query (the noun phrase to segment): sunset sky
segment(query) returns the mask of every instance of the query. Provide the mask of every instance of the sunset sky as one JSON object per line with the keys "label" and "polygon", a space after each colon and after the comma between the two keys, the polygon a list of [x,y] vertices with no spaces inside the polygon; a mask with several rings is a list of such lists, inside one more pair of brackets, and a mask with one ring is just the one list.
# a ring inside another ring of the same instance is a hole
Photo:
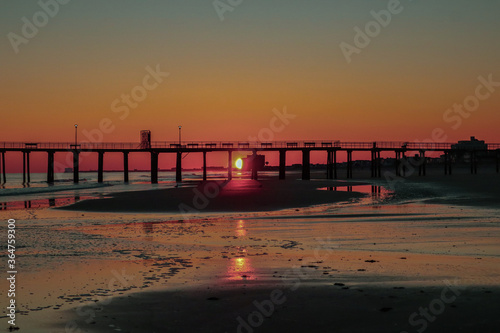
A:
{"label": "sunset sky", "polygon": [[[397,7],[394,0],[367,1],[355,0],[244,0],[237,6],[227,5],[238,1],[223,0],[216,2],[199,0],[156,1],[106,0],[41,0],[52,13],[45,14],[38,1],[4,1],[0,1],[1,60],[1,141],[72,141],[75,123],[79,124],[79,138],[86,140],[84,133],[96,133],[103,119],[109,119],[111,126],[96,139],[107,142],[138,141],[140,130],[150,129],[154,141],[177,140],[177,126],[182,124],[184,140],[247,140],[269,126],[276,110],[285,110],[296,117],[273,135],[275,140],[297,140],[324,139],[348,141],[429,140],[435,128],[442,128],[449,143],[472,135],[490,142],[499,142],[500,106],[500,86],[479,87],[486,81],[500,82],[499,1],[442,0],[438,1],[402,0]],[[342,41],[355,48],[356,26],[364,31],[367,24],[372,28],[369,44],[352,54],[349,64],[341,48]],[[135,89],[136,94],[146,91],[147,95],[129,106],[121,99]],[[144,90],[144,80],[149,71],[158,69],[170,75],[145,81],[150,90]],[[389,24],[376,23],[373,13],[383,11],[391,15]],[[473,110],[460,113],[447,110],[466,101]],[[36,33],[26,27],[35,23]]]}

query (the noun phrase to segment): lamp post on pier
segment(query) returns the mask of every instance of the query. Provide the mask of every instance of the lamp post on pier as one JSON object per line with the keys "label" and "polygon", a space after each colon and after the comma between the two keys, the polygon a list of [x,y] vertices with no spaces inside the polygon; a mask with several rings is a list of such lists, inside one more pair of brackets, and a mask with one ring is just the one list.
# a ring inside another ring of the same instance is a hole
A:
{"label": "lamp post on pier", "polygon": [[74,125],[75,129],[75,150],[77,146],[77,132],[78,124],[76,124]]}
{"label": "lamp post on pier", "polygon": [[181,146],[181,132],[182,126],[180,125],[178,126],[179,132],[179,149]]}

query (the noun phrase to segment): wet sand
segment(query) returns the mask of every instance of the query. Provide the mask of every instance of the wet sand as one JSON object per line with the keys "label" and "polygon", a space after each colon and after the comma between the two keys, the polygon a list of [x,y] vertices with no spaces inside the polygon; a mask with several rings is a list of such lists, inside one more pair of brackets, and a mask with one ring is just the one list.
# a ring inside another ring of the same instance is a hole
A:
{"label": "wet sand", "polygon": [[[89,325],[80,320],[76,325],[90,332],[252,332],[398,332],[496,332],[499,324],[498,313],[500,306],[498,302],[499,288],[467,288],[454,291],[446,288],[407,288],[400,286],[384,288],[362,285],[350,285],[342,286],[313,284],[305,285],[294,291],[269,282],[266,287],[252,285],[180,290],[137,294],[118,298],[110,307],[104,307],[97,320]],[[409,319],[413,314],[413,322]]]}
{"label": "wet sand", "polygon": [[[311,332],[416,332],[423,324],[420,308],[434,307],[433,321],[427,320],[428,332],[494,332],[498,323],[494,314],[500,309],[498,283],[500,275],[500,263],[498,239],[500,232],[494,216],[484,216],[482,225],[474,224],[476,210],[450,209],[446,219],[433,210],[433,205],[422,205],[402,215],[400,207],[388,207],[377,214],[374,207],[354,207],[332,221],[323,210],[310,211],[307,218],[294,216],[239,219],[217,219],[203,222],[177,223],[151,223],[146,232],[142,223],[90,226],[80,231],[93,234],[112,235],[120,239],[148,237],[151,243],[161,244],[171,251],[170,258],[183,257],[189,262],[182,273],[167,281],[157,265],[166,261],[159,248],[143,260],[145,271],[131,282],[139,285],[152,279],[160,283],[139,293],[127,294],[97,304],[95,316],[89,317],[91,306],[79,313],[72,310],[62,311],[59,329],[73,326],[93,332],[121,331],[126,332],[237,332],[242,318],[249,324],[248,317],[256,311],[270,313],[268,317],[255,314],[252,323],[261,323],[238,331],[272,332],[304,331]],[[273,292],[276,299],[273,313],[269,312],[271,296]],[[140,256],[144,251],[137,249],[130,254]],[[415,311],[419,315],[410,323],[409,318]],[[254,303],[266,305],[261,311]]]}
{"label": "wet sand", "polygon": [[[248,210],[219,213],[224,201],[191,215],[192,219],[180,218],[176,211],[145,213],[143,206],[135,213],[130,207],[135,199],[144,204],[157,198],[149,207],[159,207],[167,195],[192,200],[193,188],[127,193],[113,195],[127,214],[78,211],[80,204],[93,203],[92,210],[103,210],[102,204],[110,199],[85,201],[64,209],[35,209],[1,213],[29,223],[19,230],[24,243],[20,250],[22,257],[19,325],[24,332],[119,332],[239,332],[271,332],[305,331],[310,332],[415,332],[427,325],[426,332],[496,332],[500,278],[500,223],[497,209],[482,205],[473,208],[474,200],[459,200],[461,204],[431,204],[432,200],[452,201],[473,194],[481,198],[495,198],[493,190],[479,191],[488,184],[496,184],[490,179],[483,177],[449,184],[466,184],[458,189],[447,185],[448,180],[425,181],[415,177],[400,185],[395,196],[372,193],[368,197],[352,192],[319,191],[315,188],[332,185],[332,181],[288,182],[280,188],[276,185],[265,196],[278,205],[257,213],[250,211],[254,204],[252,194],[244,194],[236,204],[248,206]],[[268,316],[255,314],[249,322],[248,316],[258,310],[254,302],[265,305],[274,290],[274,311]],[[268,188],[264,180],[262,187],[254,182],[245,187],[225,187],[226,191],[265,193]],[[317,206],[294,208],[294,202],[310,191],[314,193],[311,202],[321,196]],[[410,322],[410,315],[432,304],[435,313],[427,320],[420,314]],[[439,302],[448,282],[460,286],[456,294],[446,290],[445,301]],[[169,209],[177,208],[182,200],[170,205]],[[422,196],[436,190],[439,195]]]}
{"label": "wet sand", "polygon": [[250,180],[210,181],[202,182],[196,186],[182,188],[116,193],[105,199],[82,201],[70,206],[64,207],[65,210],[72,210],[114,212],[140,212],[144,213],[153,212],[179,213],[192,214],[211,212],[237,212],[274,211],[282,209],[305,207],[348,200],[363,197],[359,193],[351,192],[317,191],[320,187],[340,185],[345,186],[351,184],[357,185],[361,182],[317,181],[301,181],[297,179],[284,181],[272,180],[258,181]]}

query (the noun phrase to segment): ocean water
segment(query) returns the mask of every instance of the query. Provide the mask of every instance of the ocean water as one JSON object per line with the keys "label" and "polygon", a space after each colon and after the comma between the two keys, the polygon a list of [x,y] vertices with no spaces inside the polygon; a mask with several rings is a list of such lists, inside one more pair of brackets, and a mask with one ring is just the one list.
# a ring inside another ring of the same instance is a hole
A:
{"label": "ocean water", "polygon": [[[23,184],[22,174],[17,173],[7,174],[7,182],[0,185],[0,210],[13,209],[54,207],[70,204],[83,199],[98,198],[112,193],[130,191],[135,191],[170,188],[182,186],[193,186],[193,183],[202,180],[204,174],[200,171],[184,171],[183,176],[183,182],[178,184],[175,180],[175,172],[158,172],[158,184],[150,184],[150,172],[129,172],[129,183],[123,183],[123,172],[104,172],[104,183],[97,183],[97,172],[80,172],[80,180],[78,184],[73,184],[73,173],[56,173],[54,185],[46,183],[46,173],[31,173],[30,184]],[[211,180],[222,180],[227,178],[227,173],[223,171],[207,171],[207,177]],[[233,172],[233,179],[244,178],[250,178],[250,174],[243,172]],[[260,172],[261,177],[277,177],[277,172]]]}
{"label": "ocean water", "polygon": [[[159,172],[158,179],[158,184],[150,184],[150,172],[129,172],[129,183],[123,183],[123,172],[108,172],[104,174],[104,183],[98,183],[96,172],[81,172],[79,184],[73,184],[73,173],[60,173],[55,175],[56,180],[53,185],[46,183],[46,173],[32,173],[29,184],[23,184],[22,174],[7,174],[7,182],[0,187],[0,209],[4,210],[8,209],[39,208],[59,206],[94,197],[98,197],[115,192],[147,190],[152,189],[170,188],[176,186],[175,177],[175,172]],[[202,172],[184,172],[183,184],[179,186],[190,186],[190,182],[202,179]],[[210,177],[217,178],[222,177],[224,173],[209,173]]]}

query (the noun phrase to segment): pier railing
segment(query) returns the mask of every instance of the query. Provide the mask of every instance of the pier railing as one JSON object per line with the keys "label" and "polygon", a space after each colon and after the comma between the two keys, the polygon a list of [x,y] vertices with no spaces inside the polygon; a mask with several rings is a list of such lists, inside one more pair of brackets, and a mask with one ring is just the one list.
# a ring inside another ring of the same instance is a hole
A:
{"label": "pier railing", "polygon": [[[343,142],[336,140],[302,140],[300,141],[278,141],[262,142],[240,141],[182,141],[180,145],[178,141],[159,141],[151,142],[150,146],[145,146],[138,142],[125,142],[121,143],[113,142],[102,142],[98,143],[82,142],[77,143],[76,146],[74,142],[0,142],[0,149],[31,150],[48,150],[52,149],[59,150],[94,150],[98,149],[113,150],[136,150],[159,149],[243,149],[301,149],[312,148],[326,149],[330,148],[335,149],[350,149],[357,150],[384,149],[393,150],[397,149],[408,150],[440,150],[440,151],[452,149],[456,143],[411,142],[389,141],[365,142]],[[488,150],[500,149],[500,143],[490,143],[486,145]],[[466,149],[474,150],[474,147],[467,147]]]}

